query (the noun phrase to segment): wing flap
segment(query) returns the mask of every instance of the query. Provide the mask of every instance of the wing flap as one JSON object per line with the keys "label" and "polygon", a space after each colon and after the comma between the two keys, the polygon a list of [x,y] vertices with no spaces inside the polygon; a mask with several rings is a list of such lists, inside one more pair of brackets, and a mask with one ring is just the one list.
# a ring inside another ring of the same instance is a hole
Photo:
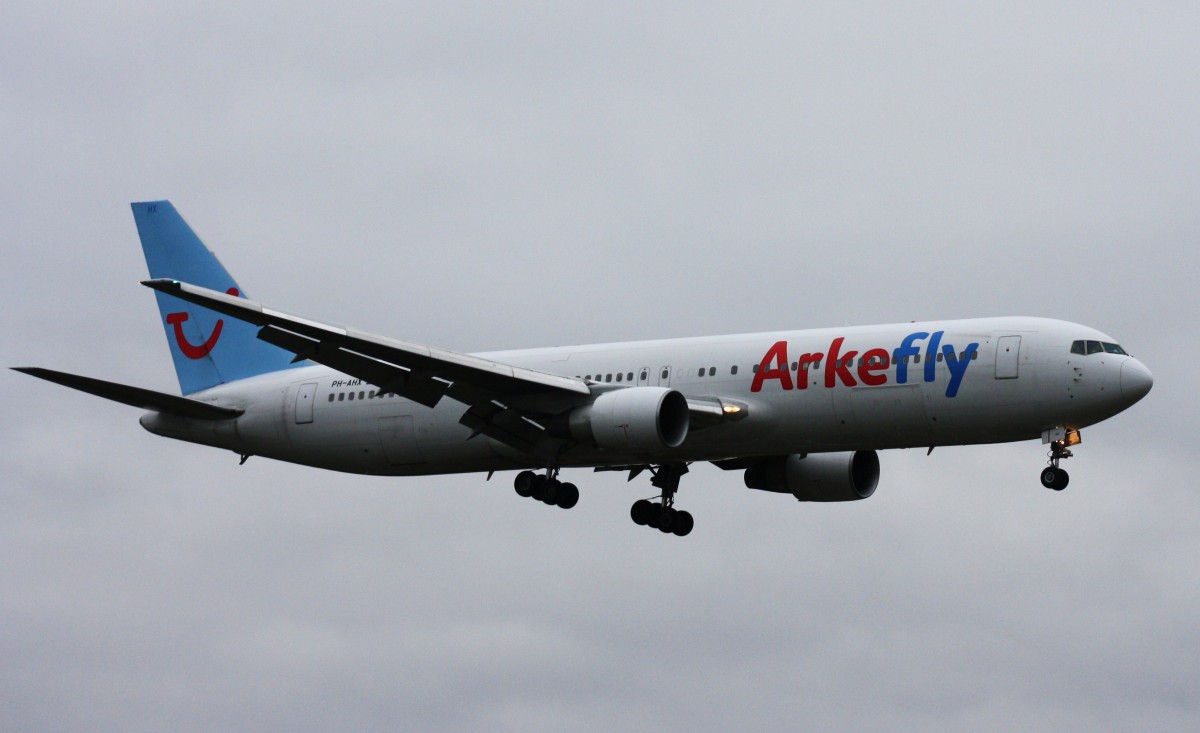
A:
{"label": "wing flap", "polygon": [[258,338],[297,354],[297,358],[308,359],[357,377],[377,386],[381,392],[394,393],[428,407],[434,407],[447,392],[448,387],[446,383],[424,377],[409,370],[353,351],[334,343],[326,343],[270,325],[261,330]]}

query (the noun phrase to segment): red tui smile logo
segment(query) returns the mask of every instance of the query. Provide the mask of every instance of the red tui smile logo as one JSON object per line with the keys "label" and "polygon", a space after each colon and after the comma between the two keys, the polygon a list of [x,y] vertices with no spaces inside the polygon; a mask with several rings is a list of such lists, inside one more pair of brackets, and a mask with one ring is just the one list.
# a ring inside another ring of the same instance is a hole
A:
{"label": "red tui smile logo", "polygon": [[[190,318],[188,312],[178,312],[166,315],[166,323],[174,327],[174,336],[183,354],[191,359],[199,359],[208,355],[216,344],[222,332],[224,323],[223,319],[218,319],[209,338],[200,345],[193,345],[187,339],[183,331],[182,324]],[[225,292],[230,295],[239,296],[238,288],[230,288]]]}

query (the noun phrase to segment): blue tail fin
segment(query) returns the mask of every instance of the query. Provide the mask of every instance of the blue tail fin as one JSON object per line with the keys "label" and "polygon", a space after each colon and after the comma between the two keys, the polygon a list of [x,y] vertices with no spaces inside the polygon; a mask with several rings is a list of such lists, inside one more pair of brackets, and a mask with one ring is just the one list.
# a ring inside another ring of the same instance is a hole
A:
{"label": "blue tail fin", "polygon": [[[216,313],[156,291],[156,296],[182,393],[186,395],[224,383],[301,365],[292,363],[292,354],[257,339],[257,326],[223,317]],[[169,278],[244,297],[244,293],[217,259],[205,246],[169,201],[131,203],[135,220],[151,278]]]}

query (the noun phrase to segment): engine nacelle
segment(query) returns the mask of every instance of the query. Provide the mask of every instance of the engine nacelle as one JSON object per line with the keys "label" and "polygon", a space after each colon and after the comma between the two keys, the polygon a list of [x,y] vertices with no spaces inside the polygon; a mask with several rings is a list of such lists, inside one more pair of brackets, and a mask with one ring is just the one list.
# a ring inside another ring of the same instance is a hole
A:
{"label": "engine nacelle", "polygon": [[800,501],[830,502],[853,501],[868,498],[874,493],[880,474],[879,460],[874,450],[851,452],[804,455],[794,454],[769,458],[747,469],[745,473],[745,483],[748,488],[781,493],[791,493]]}
{"label": "engine nacelle", "polygon": [[605,449],[644,452],[650,452],[679,447],[686,437],[690,423],[687,400],[679,391],[661,387],[633,387],[604,393],[588,405],[577,408],[569,415],[569,430],[572,437],[582,440],[588,440]]}

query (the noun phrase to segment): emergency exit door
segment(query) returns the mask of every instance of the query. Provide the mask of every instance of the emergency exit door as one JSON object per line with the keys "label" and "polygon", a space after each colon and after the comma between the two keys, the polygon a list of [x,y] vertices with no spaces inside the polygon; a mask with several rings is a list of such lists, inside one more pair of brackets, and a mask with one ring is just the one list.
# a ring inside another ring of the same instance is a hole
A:
{"label": "emergency exit door", "polygon": [[298,424],[307,424],[313,422],[314,405],[317,382],[301,384],[297,393],[295,408],[295,422]]}
{"label": "emergency exit door", "polygon": [[1021,336],[1004,336],[998,339],[995,366],[995,379],[1014,379],[1018,377]]}

